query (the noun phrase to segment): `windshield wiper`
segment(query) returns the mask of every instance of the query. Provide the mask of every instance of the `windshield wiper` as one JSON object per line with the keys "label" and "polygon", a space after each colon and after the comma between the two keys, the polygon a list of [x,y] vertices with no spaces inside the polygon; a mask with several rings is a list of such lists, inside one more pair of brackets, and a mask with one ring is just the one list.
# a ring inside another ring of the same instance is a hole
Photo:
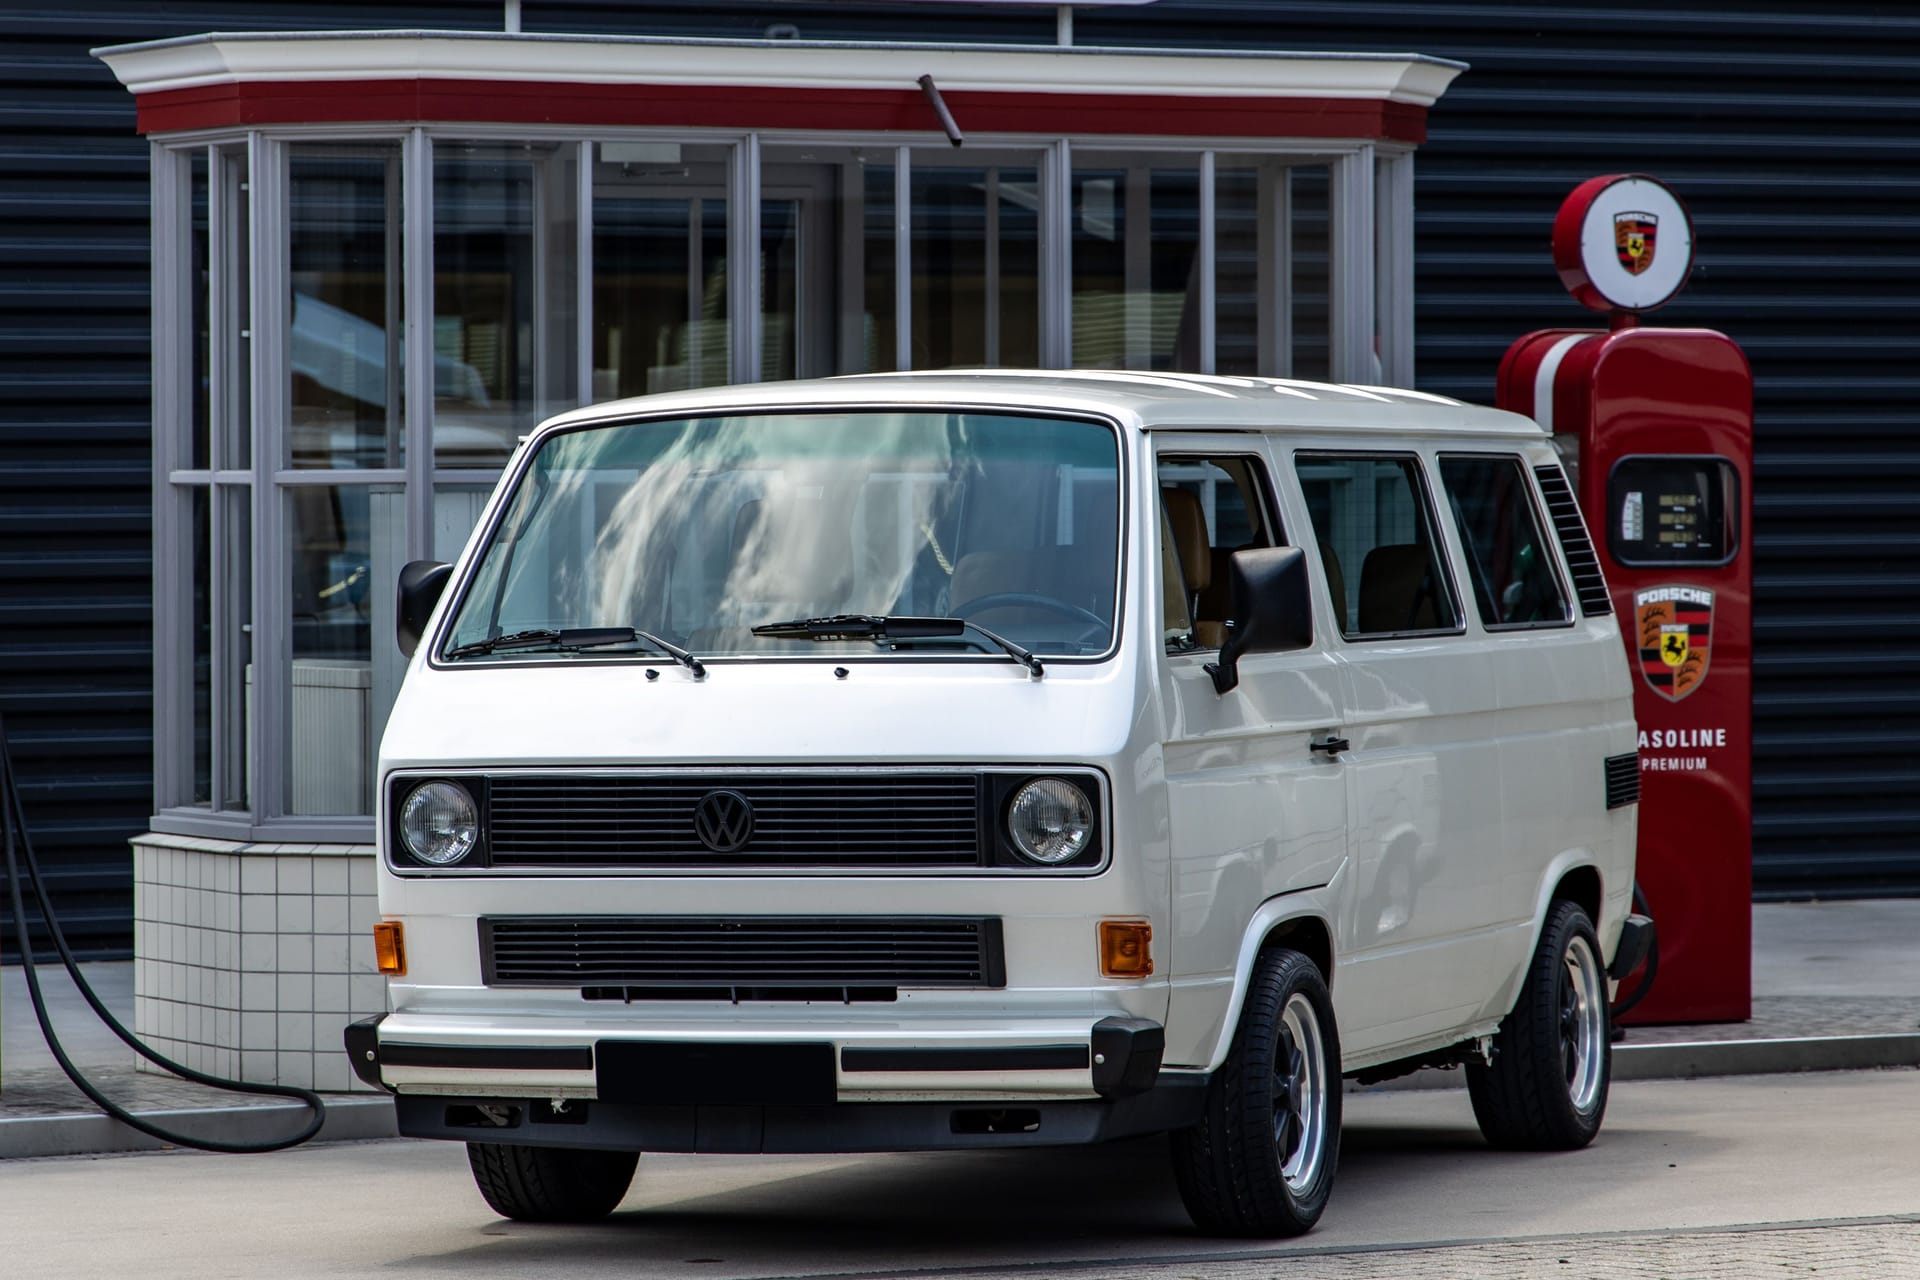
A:
{"label": "windshield wiper", "polygon": [[897,644],[934,639],[959,638],[969,631],[987,640],[1026,667],[1036,679],[1044,675],[1044,665],[1029,649],[963,618],[895,615],[840,614],[821,617],[794,619],[757,625],[750,629],[757,636],[807,639],[816,641],[870,639]]}
{"label": "windshield wiper", "polygon": [[688,668],[697,679],[706,676],[704,664],[690,652],[652,634],[635,628],[622,626],[590,628],[544,628],[525,630],[463,644],[447,650],[443,656],[453,659],[489,654],[500,650],[546,648],[572,652],[583,649],[643,641]]}

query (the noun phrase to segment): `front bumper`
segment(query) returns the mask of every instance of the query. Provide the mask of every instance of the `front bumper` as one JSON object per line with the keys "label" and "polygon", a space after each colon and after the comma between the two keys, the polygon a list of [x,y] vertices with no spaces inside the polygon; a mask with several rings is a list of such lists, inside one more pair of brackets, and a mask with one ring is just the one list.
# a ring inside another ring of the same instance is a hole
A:
{"label": "front bumper", "polygon": [[359,1078],[397,1094],[400,1131],[407,1136],[657,1151],[794,1152],[912,1150],[987,1146],[1073,1144],[1181,1127],[1198,1119],[1207,1081],[1205,1074],[1160,1071],[1165,1039],[1160,1025],[1144,1018],[1110,1017],[1075,1027],[1021,1028],[1017,1044],[984,1028],[945,1028],[946,1034],[822,1033],[807,1039],[752,1034],[663,1036],[656,1026],[647,1037],[551,1033],[539,1042],[498,1034],[488,1043],[432,1035],[432,1019],[379,1016],[351,1024],[344,1040]]}

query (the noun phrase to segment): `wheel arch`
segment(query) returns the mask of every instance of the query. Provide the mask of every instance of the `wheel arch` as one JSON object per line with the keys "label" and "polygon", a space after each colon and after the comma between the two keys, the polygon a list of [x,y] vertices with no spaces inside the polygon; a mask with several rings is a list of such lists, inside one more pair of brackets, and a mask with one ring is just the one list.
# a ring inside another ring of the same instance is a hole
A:
{"label": "wheel arch", "polygon": [[1583,863],[1566,868],[1554,884],[1536,916],[1543,923],[1553,903],[1563,900],[1573,901],[1585,911],[1597,930],[1601,921],[1603,898],[1603,884],[1599,868],[1591,863]]}
{"label": "wheel arch", "polygon": [[1282,947],[1300,952],[1314,962],[1330,991],[1335,981],[1335,959],[1331,927],[1318,915],[1310,914],[1290,917],[1277,921],[1268,929],[1255,950],[1255,954]]}
{"label": "wheel arch", "polygon": [[[1555,903],[1564,900],[1574,901],[1586,912],[1598,933],[1604,929],[1602,912],[1607,888],[1602,872],[1590,850],[1576,848],[1564,851],[1545,868],[1538,885],[1524,952],[1516,950],[1513,970],[1502,983],[1490,1006],[1494,1017],[1504,1017],[1520,994],[1526,962],[1539,942]],[[1610,955],[1606,935],[1602,932],[1603,961]]]}
{"label": "wheel arch", "polygon": [[1266,950],[1281,947],[1297,950],[1314,961],[1331,992],[1336,980],[1336,949],[1333,925],[1335,899],[1345,868],[1326,886],[1279,895],[1262,903],[1247,922],[1236,961],[1232,990],[1217,1037],[1205,1063],[1208,1070],[1218,1070],[1225,1059],[1244,1006],[1256,958]]}

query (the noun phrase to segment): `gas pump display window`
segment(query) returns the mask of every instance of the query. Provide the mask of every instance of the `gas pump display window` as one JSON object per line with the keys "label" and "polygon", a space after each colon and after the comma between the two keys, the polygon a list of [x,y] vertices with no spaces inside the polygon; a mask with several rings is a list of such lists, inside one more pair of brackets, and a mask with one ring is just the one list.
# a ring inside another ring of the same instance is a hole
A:
{"label": "gas pump display window", "polygon": [[1615,562],[1628,566],[1717,565],[1727,563],[1738,549],[1738,478],[1731,460],[1718,457],[1634,457],[1621,460],[1611,474],[1608,487],[1607,526],[1610,551]]}

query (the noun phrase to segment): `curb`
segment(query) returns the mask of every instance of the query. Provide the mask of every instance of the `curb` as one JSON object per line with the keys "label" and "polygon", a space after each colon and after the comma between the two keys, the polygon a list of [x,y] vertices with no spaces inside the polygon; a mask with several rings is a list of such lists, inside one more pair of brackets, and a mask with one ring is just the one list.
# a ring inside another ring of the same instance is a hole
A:
{"label": "curb", "polygon": [[[1615,1044],[1611,1077],[1615,1082],[1707,1077],[1920,1067],[1920,1032],[1836,1036]],[[1464,1075],[1458,1068],[1446,1070],[1427,1069],[1364,1088],[1372,1090],[1464,1088]]]}
{"label": "curb", "polygon": [[1613,1076],[1616,1080],[1682,1079],[1703,1076],[1788,1073],[1812,1071],[1851,1070],[1920,1066],[1920,1034],[1896,1033],[1821,1037],[1682,1042],[1615,1046]]}
{"label": "curb", "polygon": [[[147,1136],[101,1113],[0,1118],[0,1159],[100,1154],[171,1149],[170,1145]],[[294,1132],[311,1114],[298,1102],[251,1106],[190,1108],[136,1112],[141,1118],[203,1138],[231,1142],[261,1142]],[[324,1123],[313,1142],[357,1141],[398,1136],[392,1098],[351,1095],[327,1097]]]}

